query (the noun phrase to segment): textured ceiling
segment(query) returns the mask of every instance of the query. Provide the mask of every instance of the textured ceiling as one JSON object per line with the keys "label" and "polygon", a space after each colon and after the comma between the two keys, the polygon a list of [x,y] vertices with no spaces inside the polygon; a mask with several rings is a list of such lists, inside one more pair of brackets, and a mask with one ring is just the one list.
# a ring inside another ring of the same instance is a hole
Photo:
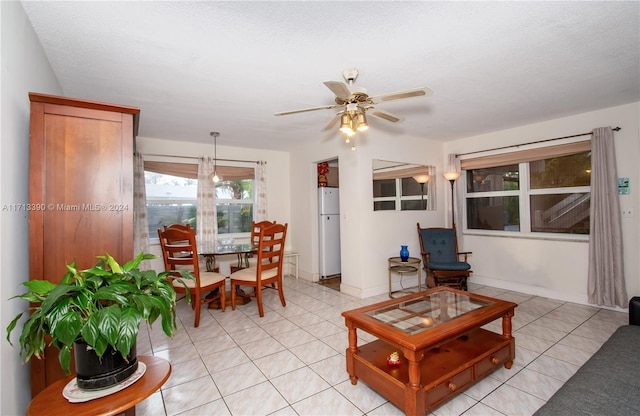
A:
{"label": "textured ceiling", "polygon": [[432,88],[434,95],[380,104],[379,108],[406,118],[396,125],[379,119],[370,120],[371,128],[390,133],[445,141],[640,100],[640,2],[367,2],[205,2],[183,1],[161,2],[79,2],[27,1],[22,2],[66,96],[141,107],[139,136],[210,143],[209,131],[220,131],[219,145],[286,150],[303,143],[339,137],[337,127],[329,132],[320,132],[336,111],[326,110],[276,117],[275,112],[333,104],[333,93],[321,83],[328,80],[342,81],[342,70],[355,66],[361,71],[356,83],[374,95],[423,86]]}

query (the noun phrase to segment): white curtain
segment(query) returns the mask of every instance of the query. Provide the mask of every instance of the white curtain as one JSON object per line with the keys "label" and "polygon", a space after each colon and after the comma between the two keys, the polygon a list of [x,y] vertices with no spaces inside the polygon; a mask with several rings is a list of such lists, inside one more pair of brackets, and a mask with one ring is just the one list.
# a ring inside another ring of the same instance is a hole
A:
{"label": "white curtain", "polygon": [[135,152],[134,157],[133,209],[134,245],[134,256],[141,252],[149,253],[149,234],[146,203],[146,196],[144,172],[144,159],[141,153]]}
{"label": "white curtain", "polygon": [[435,166],[427,166],[427,174],[430,175],[430,179],[427,183],[427,196],[428,194],[426,210],[437,210],[436,185],[437,181],[435,175],[436,173]]}
{"label": "white curtain", "polygon": [[198,165],[197,200],[197,239],[198,251],[202,253],[212,253],[215,249],[217,237],[217,228],[215,190],[215,185],[211,179],[214,169],[214,160],[210,157],[200,157]]}
{"label": "white curtain", "polygon": [[624,275],[621,218],[619,202],[613,131],[610,127],[594,129],[592,133],[591,178],[591,201],[588,280],[588,302],[597,305],[627,307],[627,296]]}
{"label": "white curtain", "polygon": [[255,201],[255,206],[253,215],[254,221],[258,222],[268,220],[267,205],[267,193],[266,170],[266,166],[267,162],[261,161],[256,163],[255,174],[255,181],[254,179],[255,189],[254,191],[256,196]]}

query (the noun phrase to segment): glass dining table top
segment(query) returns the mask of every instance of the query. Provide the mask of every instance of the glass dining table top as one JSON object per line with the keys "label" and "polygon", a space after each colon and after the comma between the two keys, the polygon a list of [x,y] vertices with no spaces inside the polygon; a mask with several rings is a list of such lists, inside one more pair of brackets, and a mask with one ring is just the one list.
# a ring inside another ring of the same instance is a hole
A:
{"label": "glass dining table top", "polygon": [[216,255],[233,254],[237,254],[250,253],[256,250],[256,248],[253,244],[249,243],[234,243],[232,244],[226,244],[222,245],[220,244],[216,245],[215,251],[211,252],[203,252],[199,254],[206,255]]}
{"label": "glass dining table top", "polygon": [[492,305],[494,302],[463,294],[446,291],[440,291],[433,293],[426,293],[420,296],[415,296],[410,299],[365,312],[367,316],[409,334],[414,335],[443,324],[470,312]]}

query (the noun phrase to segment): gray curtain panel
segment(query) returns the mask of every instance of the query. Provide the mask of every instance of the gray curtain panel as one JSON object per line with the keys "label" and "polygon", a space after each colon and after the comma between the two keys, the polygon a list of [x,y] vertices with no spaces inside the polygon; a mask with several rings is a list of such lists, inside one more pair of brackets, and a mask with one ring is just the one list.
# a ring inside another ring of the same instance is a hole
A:
{"label": "gray curtain panel", "polygon": [[592,133],[591,213],[590,220],[588,287],[588,302],[597,305],[627,307],[628,300],[626,291],[623,262],[622,234],[616,168],[614,139],[611,127],[595,128]]}

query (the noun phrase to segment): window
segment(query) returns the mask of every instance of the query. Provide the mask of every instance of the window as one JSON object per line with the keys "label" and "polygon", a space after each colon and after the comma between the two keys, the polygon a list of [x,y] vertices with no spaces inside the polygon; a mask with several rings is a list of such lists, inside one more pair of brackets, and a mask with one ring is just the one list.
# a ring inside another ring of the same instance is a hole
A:
{"label": "window", "polygon": [[402,178],[373,180],[373,201],[374,211],[387,210],[426,210],[427,197],[425,186],[420,184],[410,176],[409,178]]}
{"label": "window", "polygon": [[[466,211],[467,229],[531,233],[577,234],[589,234],[590,208],[590,187],[591,153],[589,149],[567,154],[566,148],[559,155],[532,160],[530,155],[518,163],[495,166],[486,166],[487,160],[481,162],[477,160],[460,164],[465,169],[466,191]],[[541,154],[548,157],[552,148]],[[520,152],[516,152],[514,159],[518,158]],[[505,155],[500,155],[502,160],[506,160]],[[585,147],[581,144],[580,150]]]}
{"label": "window", "polygon": [[[147,213],[150,237],[154,238],[157,234],[157,230],[165,225],[176,224],[189,224],[192,228],[197,229],[197,165],[156,162],[145,162],[145,176],[147,207]],[[253,216],[253,169],[218,166],[218,171],[225,179],[216,184],[216,206],[218,230],[219,235],[224,234],[240,236],[250,233]]]}
{"label": "window", "polygon": [[157,237],[157,230],[161,228],[165,225],[178,224],[188,224],[195,228],[197,227],[196,221],[197,205],[197,179],[188,178],[153,172],[145,171],[145,184],[147,204],[147,215],[149,230],[149,235],[152,239]]}
{"label": "window", "polygon": [[216,185],[216,206],[218,230],[218,234],[229,234],[250,233],[253,216],[253,180],[233,180],[227,181],[223,180]]}
{"label": "window", "polygon": [[520,177],[519,164],[500,167],[470,170],[466,171],[467,195],[467,228],[472,229],[500,230],[511,231],[520,231],[519,203],[520,185]]}

